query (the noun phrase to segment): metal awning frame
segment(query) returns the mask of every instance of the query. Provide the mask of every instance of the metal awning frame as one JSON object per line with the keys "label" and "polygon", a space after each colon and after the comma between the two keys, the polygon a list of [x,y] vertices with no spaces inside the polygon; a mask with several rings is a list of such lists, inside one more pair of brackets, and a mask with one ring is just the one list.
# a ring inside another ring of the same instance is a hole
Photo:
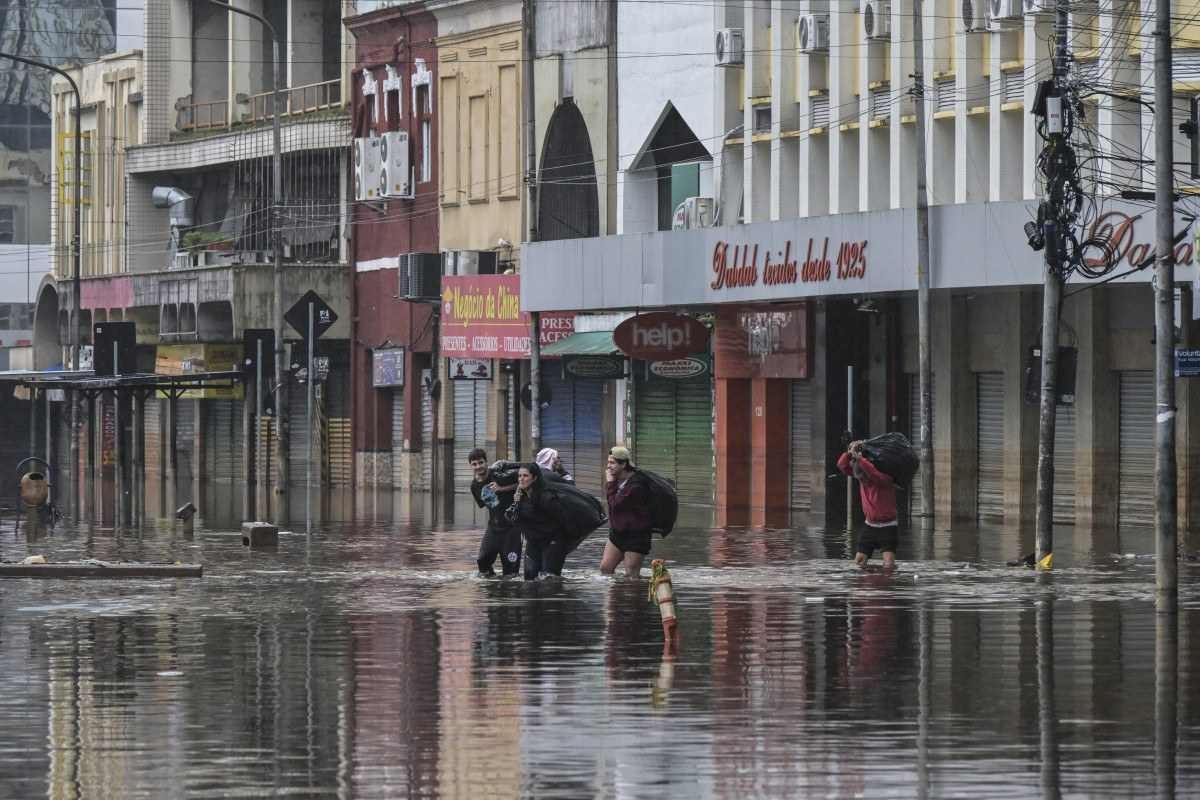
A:
{"label": "metal awning frame", "polygon": [[98,376],[93,372],[41,371],[18,373],[0,373],[0,385],[26,386],[38,390],[59,389],[79,391],[86,398],[96,397],[106,392],[117,393],[127,391],[131,394],[149,397],[159,393],[168,398],[178,399],[189,390],[209,388],[228,388],[244,381],[243,373],[239,371],[206,372],[182,375],[165,375],[154,373],[139,373],[116,376]]}

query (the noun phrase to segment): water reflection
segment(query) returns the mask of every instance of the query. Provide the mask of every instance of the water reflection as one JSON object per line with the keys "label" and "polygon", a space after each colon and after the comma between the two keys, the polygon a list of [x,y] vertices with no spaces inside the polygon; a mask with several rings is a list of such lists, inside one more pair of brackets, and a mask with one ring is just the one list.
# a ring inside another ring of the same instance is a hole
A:
{"label": "water reflection", "polygon": [[[595,575],[604,536],[593,536],[574,556],[563,581],[484,580],[473,575],[472,560],[483,520],[464,502],[434,509],[423,496],[390,496],[367,509],[360,496],[351,506],[361,522],[322,525],[313,536],[284,535],[277,551],[246,551],[211,510],[193,540],[153,525],[130,531],[61,528],[33,543],[0,520],[0,559],[40,552],[52,557],[202,561],[207,575],[199,581],[9,581],[0,600],[0,796],[103,797],[300,793],[344,797],[530,797],[1081,796],[1187,795],[1198,776],[1191,626],[1198,602],[1195,565],[1183,564],[1179,625],[1153,611],[1153,562],[1094,554],[1094,545],[1061,540],[1074,564],[1045,577],[1000,566],[1024,537],[1023,531],[913,531],[894,576],[849,567],[843,532],[680,529],[653,547],[671,562],[680,615],[680,647],[665,653],[660,618],[643,581]],[[925,546],[941,558],[917,560]]]}

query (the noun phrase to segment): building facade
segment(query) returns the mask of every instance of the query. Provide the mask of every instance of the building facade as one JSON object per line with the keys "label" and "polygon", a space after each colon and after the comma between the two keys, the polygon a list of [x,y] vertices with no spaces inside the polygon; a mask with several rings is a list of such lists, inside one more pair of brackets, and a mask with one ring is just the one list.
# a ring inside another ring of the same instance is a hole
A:
{"label": "building facade", "polygon": [[[846,513],[844,480],[827,478],[846,437],[897,429],[913,435],[916,410],[916,195],[911,4],[789,4],[778,0],[692,9],[686,2],[618,10],[618,101],[618,236],[528,244],[523,266],[522,299],[525,310],[625,311],[680,310],[706,320],[713,329],[712,496],[720,521],[781,525],[797,510],[813,513],[817,522]],[[926,4],[924,61],[933,302],[935,519],[940,528],[965,520],[1033,521],[1038,409],[1023,399],[1031,349],[1039,340],[1042,257],[1027,246],[1021,225],[1036,215],[1038,138],[1031,110],[1038,81],[1048,76],[1049,16],[1039,10],[974,21],[949,2]],[[1144,269],[1099,288],[1075,278],[1068,284],[1061,338],[1078,352],[1073,401],[1059,406],[1055,519],[1097,529],[1146,524],[1151,516],[1153,385],[1151,290]],[[1085,232],[1109,238],[1118,271],[1143,263],[1154,247],[1145,207],[1113,198],[1116,187],[1149,188],[1153,171],[1137,156],[1148,148],[1153,117],[1131,86],[1149,85],[1150,43],[1120,10],[1073,10],[1074,82],[1085,103],[1088,164],[1083,178],[1096,203]],[[1191,385],[1180,381],[1181,519],[1186,530],[1197,524]],[[1177,250],[1181,348],[1192,340],[1190,220],[1181,207]],[[1197,54],[1180,31],[1175,71],[1184,76]],[[658,450],[634,425],[625,431],[638,453]],[[1184,121],[1188,83],[1177,84],[1177,120]],[[1186,163],[1189,142],[1176,134],[1176,160]],[[654,46],[637,44],[651,30]]]}

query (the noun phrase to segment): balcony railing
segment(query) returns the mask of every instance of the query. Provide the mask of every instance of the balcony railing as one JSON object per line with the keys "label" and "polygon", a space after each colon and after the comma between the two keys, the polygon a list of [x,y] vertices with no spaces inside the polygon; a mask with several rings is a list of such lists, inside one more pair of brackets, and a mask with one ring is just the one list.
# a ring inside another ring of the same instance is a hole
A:
{"label": "balcony railing", "polygon": [[[269,122],[272,118],[274,110],[274,92],[268,91],[252,95],[235,105],[235,109],[244,109],[239,118],[231,120],[227,100],[192,103],[181,102],[177,104],[177,128],[181,131],[227,129],[233,125]],[[338,109],[341,105],[341,79],[334,79],[329,81],[281,89],[280,93],[283,106],[280,110],[280,117],[293,117],[326,110]]]}

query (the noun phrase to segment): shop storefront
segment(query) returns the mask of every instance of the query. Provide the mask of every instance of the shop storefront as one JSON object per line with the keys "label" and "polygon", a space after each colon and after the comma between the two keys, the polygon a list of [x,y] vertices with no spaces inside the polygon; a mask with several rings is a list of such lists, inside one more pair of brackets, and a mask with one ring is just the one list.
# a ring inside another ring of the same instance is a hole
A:
{"label": "shop storefront", "polygon": [[667,361],[635,362],[633,437],[638,464],[675,481],[680,502],[695,505],[712,505],[714,498],[713,389],[709,357],[705,354]]}

